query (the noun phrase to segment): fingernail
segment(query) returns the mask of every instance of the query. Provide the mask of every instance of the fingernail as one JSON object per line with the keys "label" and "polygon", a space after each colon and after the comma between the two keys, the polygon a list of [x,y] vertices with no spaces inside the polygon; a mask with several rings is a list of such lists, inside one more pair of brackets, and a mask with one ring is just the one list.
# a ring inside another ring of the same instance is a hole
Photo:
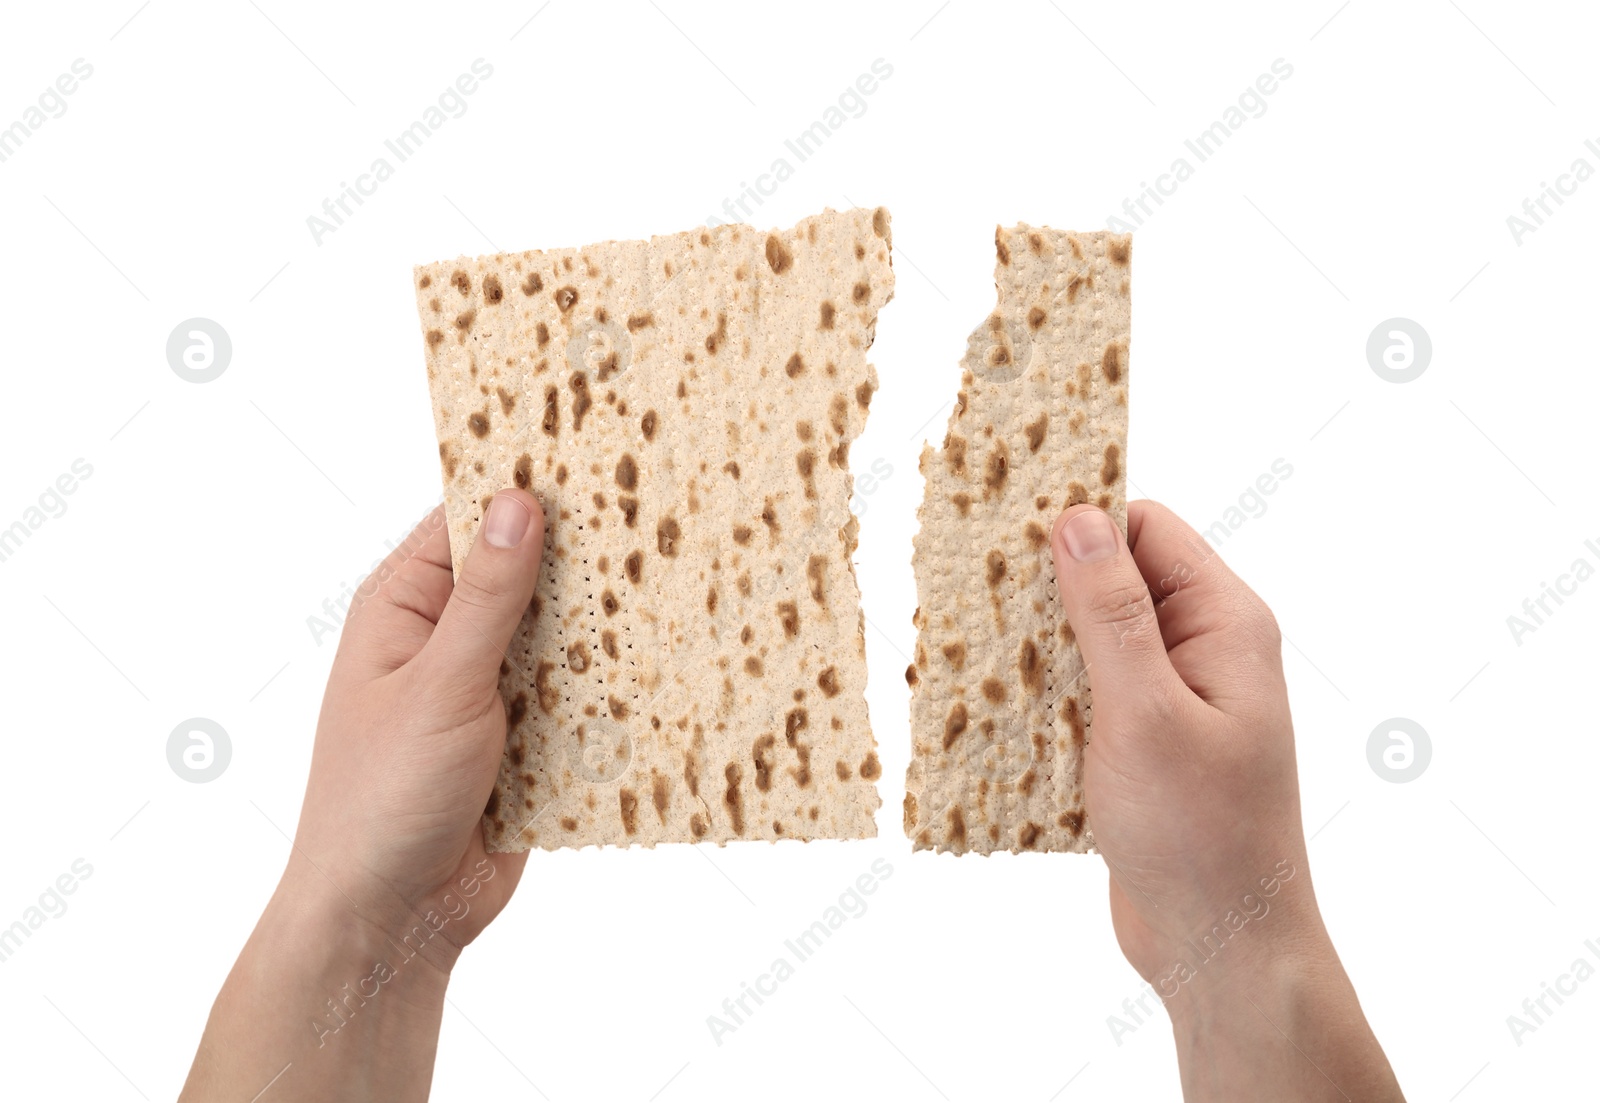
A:
{"label": "fingernail", "polygon": [[483,535],[490,545],[502,548],[516,547],[527,533],[531,519],[531,513],[517,497],[505,494],[497,494],[492,500],[483,524]]}
{"label": "fingernail", "polygon": [[1113,522],[1104,512],[1094,509],[1081,512],[1068,521],[1062,531],[1063,540],[1069,555],[1075,560],[1081,562],[1094,562],[1113,557],[1117,552],[1117,540]]}

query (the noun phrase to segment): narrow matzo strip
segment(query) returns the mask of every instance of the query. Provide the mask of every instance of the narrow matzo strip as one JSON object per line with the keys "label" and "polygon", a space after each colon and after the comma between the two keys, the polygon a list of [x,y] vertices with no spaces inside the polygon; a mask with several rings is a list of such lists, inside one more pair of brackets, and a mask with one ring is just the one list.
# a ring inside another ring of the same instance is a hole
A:
{"label": "narrow matzo strip", "polygon": [[970,337],[959,393],[941,449],[924,448],[920,466],[926,482],[913,558],[919,600],[915,662],[910,666],[912,750],[905,803],[905,829],[918,849],[987,853],[997,850],[1086,851],[1094,845],[1083,803],[1082,764],[1092,710],[1083,659],[1057,598],[1049,538],[1053,522],[1066,505],[1092,501],[1126,528],[1125,484],[1130,323],[1130,237],[1103,232],[1077,234],[1020,225],[996,231],[998,307]]}
{"label": "narrow matzo strip", "polygon": [[847,451],[864,423],[877,376],[867,359],[879,308],[893,296],[888,214],[881,209],[823,213],[782,232],[727,226],[638,241],[438,262],[415,271],[454,563],[458,573],[493,492],[512,484],[538,495],[548,516],[544,563],[536,593],[500,670],[509,723],[506,753],[483,823],[490,850],[791,838],[853,838],[873,836],[879,766],[864,700],[866,674],[859,594],[850,557],[856,542]]}

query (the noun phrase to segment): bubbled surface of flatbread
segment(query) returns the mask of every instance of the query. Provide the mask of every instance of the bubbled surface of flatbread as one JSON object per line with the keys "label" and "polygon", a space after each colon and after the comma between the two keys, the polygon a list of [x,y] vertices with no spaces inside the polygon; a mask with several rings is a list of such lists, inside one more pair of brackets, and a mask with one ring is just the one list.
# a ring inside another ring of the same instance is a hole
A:
{"label": "bubbled surface of flatbread", "polygon": [[863,427],[877,378],[868,358],[878,311],[892,296],[889,217],[884,209],[825,212],[782,232],[732,226],[580,248],[493,255],[420,266],[414,275],[439,446],[453,559],[458,574],[493,492],[514,485],[536,494],[548,517],[540,582],[500,670],[509,723],[505,757],[483,821],[490,850],[791,838],[857,838],[874,836],[879,765],[864,699],[866,672],[859,594],[851,560],[856,538],[847,452]]}
{"label": "bubbled surface of flatbread", "polygon": [[926,486],[912,555],[918,595],[916,652],[910,668],[912,751],[903,823],[916,848],[955,852],[1086,851],[1094,846],[1081,789],[1083,754],[1091,729],[1092,707],[1082,656],[1057,598],[1049,538],[1055,518],[1069,505],[1091,501],[1107,511],[1125,531],[1131,237],[1104,232],[1074,233],[1020,225],[996,231],[997,308],[969,338],[960,390],[940,449],[924,448],[920,463]]}

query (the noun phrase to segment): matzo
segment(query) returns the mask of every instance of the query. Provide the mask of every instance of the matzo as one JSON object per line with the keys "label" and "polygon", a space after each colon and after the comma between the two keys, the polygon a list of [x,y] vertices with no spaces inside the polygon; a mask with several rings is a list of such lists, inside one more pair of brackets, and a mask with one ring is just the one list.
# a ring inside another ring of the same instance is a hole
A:
{"label": "matzo", "polygon": [[958,396],[941,449],[920,455],[925,487],[913,557],[918,596],[916,652],[910,667],[912,750],[903,823],[916,848],[986,853],[997,850],[1086,851],[1094,845],[1083,802],[1082,763],[1092,712],[1083,659],[1057,597],[1049,536],[1055,518],[1068,505],[1092,501],[1124,527],[1130,321],[1130,237],[1103,232],[1077,234],[1021,225],[996,231],[998,306],[970,337]]}
{"label": "matzo", "polygon": [[882,208],[818,214],[783,232],[727,226],[637,241],[437,262],[415,271],[454,561],[458,573],[493,492],[514,484],[539,496],[548,519],[540,582],[500,671],[509,722],[505,758],[483,822],[490,850],[754,839],[871,837],[881,770],[864,703],[866,672],[859,595],[851,561],[856,539],[847,453],[864,425],[877,377],[867,358],[879,310],[892,296],[889,216]]}

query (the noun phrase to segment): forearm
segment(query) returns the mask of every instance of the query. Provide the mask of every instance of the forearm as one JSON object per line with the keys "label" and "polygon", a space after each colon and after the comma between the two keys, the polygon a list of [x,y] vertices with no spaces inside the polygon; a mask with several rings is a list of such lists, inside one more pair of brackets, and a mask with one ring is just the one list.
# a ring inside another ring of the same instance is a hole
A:
{"label": "forearm", "polygon": [[1169,1002],[1186,1103],[1247,1099],[1284,1099],[1401,1103],[1403,1095],[1385,1056],[1364,1017],[1355,992],[1326,935],[1318,930],[1293,948],[1241,964],[1240,968],[1196,977],[1191,986]]}
{"label": "forearm", "polygon": [[406,939],[387,936],[384,925],[357,916],[350,903],[309,880],[293,862],[226,981],[213,1007],[180,1103],[251,1098],[271,1084],[262,1100],[424,1100],[428,1096],[448,974],[439,964],[436,946],[417,954]]}

